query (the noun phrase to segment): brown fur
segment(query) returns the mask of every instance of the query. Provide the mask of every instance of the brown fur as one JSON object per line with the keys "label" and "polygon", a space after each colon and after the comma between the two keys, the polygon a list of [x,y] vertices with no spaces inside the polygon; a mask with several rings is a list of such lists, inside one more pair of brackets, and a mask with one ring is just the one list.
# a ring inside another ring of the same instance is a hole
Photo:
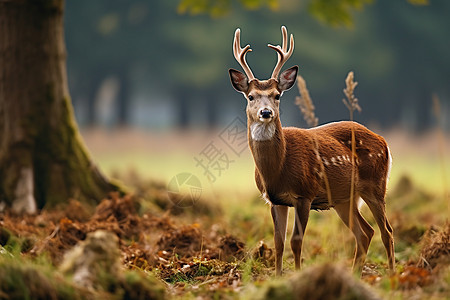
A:
{"label": "brown fur", "polygon": [[[290,51],[287,52],[287,30],[282,26],[283,40],[283,47],[268,46],[278,51],[279,60],[270,80],[256,80],[243,58],[249,46],[241,50],[240,46],[239,29],[235,32],[234,55],[246,71],[247,76],[236,70],[229,69],[232,86],[239,92],[243,93],[247,100],[248,140],[255,163],[255,178],[257,186],[265,199],[271,203],[271,213],[274,225],[276,274],[282,274],[282,258],[285,244],[288,206],[295,207],[295,222],[291,242],[296,269],[300,268],[301,249],[305,230],[311,209],[323,210],[333,207],[343,221],[352,231],[356,240],[356,249],[354,259],[354,270],[361,271],[374,230],[360,214],[356,201],[361,197],[368,205],[380,229],[383,242],[387,253],[390,271],[394,270],[394,252],[392,228],[387,219],[384,200],[390,165],[390,156],[388,147],[384,139],[358,123],[350,122],[333,123],[310,129],[282,128],[279,113],[280,98],[283,92],[290,89],[294,85],[298,70],[297,66],[289,68],[278,76],[283,64],[292,53],[293,47],[293,38],[291,34]],[[355,137],[355,158],[352,151],[352,131]]]}
{"label": "brown fur", "polygon": [[[291,244],[294,254],[296,268],[300,268],[300,258],[302,241],[310,210],[325,210],[333,207],[347,226],[351,227],[357,242],[354,260],[354,269],[360,272],[366,255],[374,230],[361,215],[356,205],[350,209],[350,200],[352,177],[352,151],[351,142],[353,129],[355,136],[355,175],[353,179],[354,187],[354,204],[361,197],[369,206],[381,231],[382,239],[388,255],[389,268],[393,271],[394,264],[393,241],[392,229],[386,217],[384,200],[389,166],[389,149],[384,139],[358,123],[352,122],[337,122],[309,129],[291,128],[282,128],[279,116],[279,101],[273,97],[282,92],[275,80],[271,79],[267,81],[252,80],[248,85],[248,89],[243,92],[247,99],[248,136],[249,144],[255,163],[255,178],[258,189],[272,205],[271,210],[275,228],[276,268],[277,274],[281,273],[286,227],[287,209],[282,207],[294,207],[296,211],[296,218]],[[271,125],[274,129],[273,135],[267,140],[253,140],[251,127],[256,124]],[[262,121],[259,114],[262,108],[267,109],[273,112],[271,119]],[[328,180],[330,200],[328,196],[325,180]],[[322,174],[324,169],[326,175]]]}
{"label": "brown fur", "polygon": [[[380,136],[376,135],[360,124],[352,122],[340,122],[310,129],[303,129],[290,127],[281,129],[281,122],[277,127],[277,131],[274,140],[262,142],[252,141],[249,135],[250,146],[256,165],[256,182],[259,189],[262,193],[267,192],[274,198],[270,199],[273,204],[279,204],[293,206],[289,201],[283,201],[281,195],[285,193],[293,193],[302,198],[315,199],[313,203],[328,202],[324,180],[316,172],[321,169],[314,152],[314,138],[318,143],[320,156],[330,163],[326,168],[332,195],[332,203],[348,201],[350,194],[351,164],[348,160],[336,161],[336,165],[330,162],[332,157],[343,156],[351,157],[352,153],[351,146],[348,142],[351,138],[351,129],[352,125],[355,131],[356,143],[362,139],[363,145],[356,145],[356,158],[358,171],[355,180],[356,190],[364,194],[367,188],[381,195],[385,195],[386,177],[388,166],[388,149],[385,140]],[[377,186],[373,186],[373,182],[378,182]],[[330,207],[321,207],[318,209],[327,209]],[[376,154],[384,153],[381,157]],[[370,159],[369,153],[373,153]]]}
{"label": "brown fur", "polygon": [[[318,152],[321,158],[326,160],[325,168],[331,194],[331,206],[342,211],[339,214],[348,226],[348,216],[344,210],[348,205],[350,197],[350,188],[352,168],[351,160],[352,152],[350,142],[352,127],[355,133],[356,151],[355,161],[357,168],[354,180],[355,188],[355,199],[361,196],[369,205],[372,211],[377,210],[381,211],[380,223],[383,228],[382,233],[386,236],[383,240],[387,246],[390,268],[393,268],[393,249],[392,230],[385,216],[384,207],[389,158],[389,150],[386,142],[382,137],[372,132],[365,127],[355,122],[343,122],[333,123],[310,129],[303,129],[290,127],[282,128],[278,116],[274,121],[276,125],[276,131],[273,139],[266,141],[252,141],[249,125],[249,144],[255,163],[255,178],[258,189],[264,194],[273,205],[281,205],[294,207],[300,202],[306,202],[310,209],[324,210],[330,208],[324,181],[324,176],[320,176],[320,164],[315,153],[315,144],[319,147]],[[354,263],[355,268],[360,269],[374,231],[356,210],[355,213],[355,224],[361,229],[354,234],[363,235],[363,239],[357,236],[358,248]],[[250,120],[255,118],[248,116]]]}

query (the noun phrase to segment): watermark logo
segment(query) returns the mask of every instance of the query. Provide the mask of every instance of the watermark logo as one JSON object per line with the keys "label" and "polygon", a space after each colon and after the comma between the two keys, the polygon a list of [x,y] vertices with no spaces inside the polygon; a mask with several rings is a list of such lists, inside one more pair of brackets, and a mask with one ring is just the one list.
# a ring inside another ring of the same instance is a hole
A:
{"label": "watermark logo", "polygon": [[247,127],[245,122],[241,118],[237,117],[219,134],[219,138],[239,157],[243,151],[247,149]]}
{"label": "watermark logo", "polygon": [[[209,142],[193,159],[195,162],[195,167],[201,170],[204,176],[210,183],[214,183],[220,177],[230,168],[248,147],[247,138],[247,127],[245,122],[241,118],[236,117],[219,133],[218,137]],[[200,197],[202,193],[202,186],[200,180],[191,173],[185,172],[179,174],[172,178],[167,187],[168,194],[170,201],[179,207],[188,207],[193,205]]]}
{"label": "watermark logo", "polygon": [[217,178],[222,175],[222,172],[228,169],[230,164],[234,162],[234,160],[230,160],[227,154],[220,148],[215,145],[213,141],[212,141],[200,152],[198,157],[194,157],[194,160],[197,162],[196,167],[200,167],[204,170],[204,174],[207,179],[211,182],[215,182]]}
{"label": "watermark logo", "polygon": [[[209,182],[214,183],[225,171],[229,169],[230,165],[236,161],[232,158],[238,158],[247,148],[247,128],[245,122],[237,116],[233,121],[228,124],[220,133],[218,137],[222,142],[217,143],[217,139],[210,142],[199,154],[200,155],[193,157],[196,163],[196,167],[203,169],[203,175],[207,178]],[[227,148],[232,149],[232,154],[229,150],[227,154]]]}
{"label": "watermark logo", "polygon": [[180,173],[173,177],[169,183],[167,189],[169,198],[171,202],[180,207],[188,207],[193,206],[200,197],[202,193],[202,188],[200,180],[194,175],[192,173],[184,172],[185,173]]}

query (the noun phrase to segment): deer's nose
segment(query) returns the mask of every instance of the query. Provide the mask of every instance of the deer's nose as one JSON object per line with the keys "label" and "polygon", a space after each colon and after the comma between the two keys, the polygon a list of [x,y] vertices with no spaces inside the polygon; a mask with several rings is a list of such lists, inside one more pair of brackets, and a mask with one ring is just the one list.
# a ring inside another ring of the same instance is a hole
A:
{"label": "deer's nose", "polygon": [[261,117],[265,119],[271,118],[273,115],[273,114],[272,110],[271,110],[267,108],[263,108],[265,109],[261,109],[259,114],[260,116]]}

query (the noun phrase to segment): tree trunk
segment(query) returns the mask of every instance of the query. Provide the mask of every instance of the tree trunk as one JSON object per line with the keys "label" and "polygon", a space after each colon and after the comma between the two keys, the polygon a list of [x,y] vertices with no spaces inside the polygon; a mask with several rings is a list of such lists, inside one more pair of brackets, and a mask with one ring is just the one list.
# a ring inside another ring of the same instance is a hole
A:
{"label": "tree trunk", "polygon": [[0,0],[0,209],[5,206],[10,206],[17,212],[34,212],[39,208],[66,201],[71,197],[82,201],[97,202],[109,192],[117,188],[106,179],[92,162],[79,134],[72,109],[68,89],[65,59],[66,54],[63,33],[64,0]]}

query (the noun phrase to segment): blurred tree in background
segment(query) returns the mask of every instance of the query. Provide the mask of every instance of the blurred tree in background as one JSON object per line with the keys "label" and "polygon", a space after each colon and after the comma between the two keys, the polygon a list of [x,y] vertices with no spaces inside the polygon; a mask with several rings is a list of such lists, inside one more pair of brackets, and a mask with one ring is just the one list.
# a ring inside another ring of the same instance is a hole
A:
{"label": "blurred tree in background", "polygon": [[[359,79],[358,96],[364,111],[356,118],[363,123],[374,123],[386,127],[400,125],[413,130],[426,128],[432,124],[430,99],[432,93],[437,93],[442,101],[444,110],[449,111],[450,84],[448,84],[450,61],[449,19],[450,3],[445,1],[433,2],[426,6],[412,5],[408,2],[426,4],[426,1],[378,1],[354,0],[332,1],[259,0],[237,1],[225,0],[155,1],[151,3],[144,1],[95,0],[67,1],[66,31],[67,35],[69,83],[78,119],[82,124],[125,125],[150,127],[154,128],[222,126],[238,115],[243,115],[244,105],[234,93],[227,77],[227,68],[237,66],[230,49],[235,28],[242,27],[242,42],[251,44],[254,51],[247,57],[258,78],[268,77],[277,57],[264,45],[280,42],[279,25],[286,25],[296,40],[296,49],[291,61],[300,66],[300,72],[307,81],[321,122],[347,118],[347,113],[341,103],[345,74],[352,69]],[[284,124],[289,125],[304,125],[293,101],[296,91],[292,91],[283,98]]]}
{"label": "blurred tree in background", "polygon": [[68,90],[65,57],[66,59],[63,30],[63,0],[13,0],[0,2],[0,207],[11,206],[15,211],[32,213],[46,205],[54,205],[72,198],[93,202],[100,201],[110,191],[116,189],[99,171],[91,160],[79,135],[73,113]]}

